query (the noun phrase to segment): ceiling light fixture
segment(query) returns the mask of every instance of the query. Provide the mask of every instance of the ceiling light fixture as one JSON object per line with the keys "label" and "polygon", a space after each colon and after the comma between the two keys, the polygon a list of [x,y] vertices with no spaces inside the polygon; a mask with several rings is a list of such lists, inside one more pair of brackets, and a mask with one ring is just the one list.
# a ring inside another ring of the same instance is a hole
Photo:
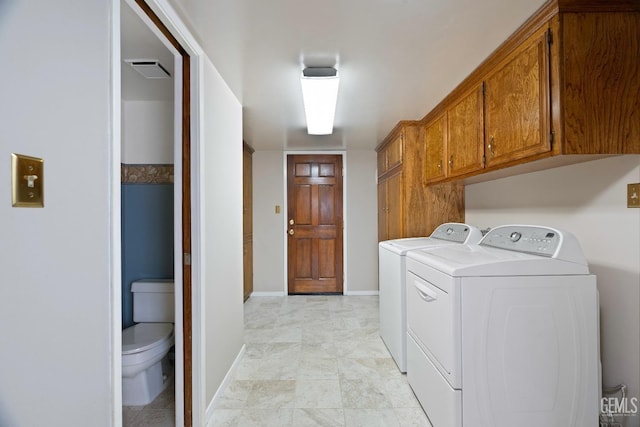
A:
{"label": "ceiling light fixture", "polygon": [[325,135],[332,134],[339,82],[338,71],[332,67],[307,67],[302,71],[301,82],[308,134],[313,135]]}

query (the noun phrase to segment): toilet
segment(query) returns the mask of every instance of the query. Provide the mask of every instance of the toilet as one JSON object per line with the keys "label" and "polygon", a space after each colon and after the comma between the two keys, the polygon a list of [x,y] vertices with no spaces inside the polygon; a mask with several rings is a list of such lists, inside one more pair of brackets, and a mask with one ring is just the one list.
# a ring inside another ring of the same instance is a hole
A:
{"label": "toilet", "polygon": [[140,406],[149,404],[165,389],[172,375],[172,371],[169,361],[169,351],[174,344],[174,281],[170,279],[148,279],[133,282],[131,291],[133,295],[133,319],[136,324],[122,331],[122,405],[127,406]]}

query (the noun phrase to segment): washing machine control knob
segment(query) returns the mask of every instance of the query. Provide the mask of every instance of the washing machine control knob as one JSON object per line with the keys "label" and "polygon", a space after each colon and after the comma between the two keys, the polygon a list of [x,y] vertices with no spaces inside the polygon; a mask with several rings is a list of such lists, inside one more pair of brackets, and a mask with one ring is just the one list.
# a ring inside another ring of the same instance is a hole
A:
{"label": "washing machine control knob", "polygon": [[509,237],[512,242],[516,242],[519,241],[522,236],[520,232],[512,232]]}

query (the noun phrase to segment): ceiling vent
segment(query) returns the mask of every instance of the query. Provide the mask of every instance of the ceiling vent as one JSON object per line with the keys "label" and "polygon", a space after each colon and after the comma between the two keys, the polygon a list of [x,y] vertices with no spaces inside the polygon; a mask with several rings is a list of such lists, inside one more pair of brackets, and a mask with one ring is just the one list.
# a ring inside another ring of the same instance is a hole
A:
{"label": "ceiling vent", "polygon": [[130,65],[143,76],[148,79],[162,79],[171,77],[171,74],[160,64],[158,60],[148,59],[125,59],[125,62]]}

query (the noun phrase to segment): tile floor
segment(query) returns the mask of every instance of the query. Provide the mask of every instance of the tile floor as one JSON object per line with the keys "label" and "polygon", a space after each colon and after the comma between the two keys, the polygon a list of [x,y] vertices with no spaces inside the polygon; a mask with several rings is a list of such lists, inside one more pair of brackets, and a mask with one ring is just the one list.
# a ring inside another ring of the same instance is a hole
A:
{"label": "tile floor", "polygon": [[252,297],[245,304],[245,336],[246,350],[227,389],[217,402],[208,427],[293,426],[397,427],[430,426],[404,375],[399,372],[378,334],[378,296],[290,296],[286,297]]}
{"label": "tile floor", "polygon": [[149,405],[132,407],[123,406],[123,427],[175,427],[175,384],[173,379],[171,379],[165,390]]}

